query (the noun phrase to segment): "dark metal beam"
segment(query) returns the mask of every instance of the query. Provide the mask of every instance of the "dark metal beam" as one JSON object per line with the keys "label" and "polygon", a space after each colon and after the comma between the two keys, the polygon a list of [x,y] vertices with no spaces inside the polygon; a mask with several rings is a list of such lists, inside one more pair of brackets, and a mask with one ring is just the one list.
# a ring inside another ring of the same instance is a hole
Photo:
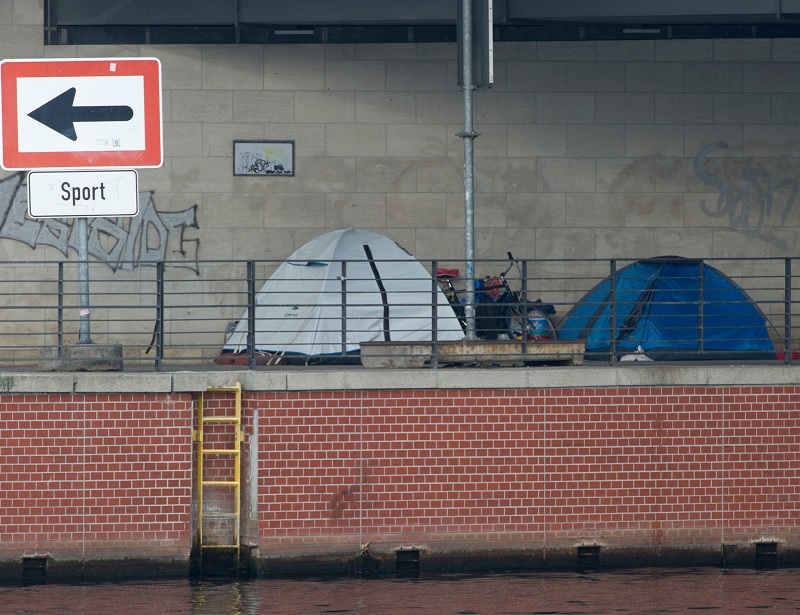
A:
{"label": "dark metal beam", "polygon": [[[45,40],[46,44],[189,43],[227,44],[452,42],[456,40],[457,0],[270,0],[45,0]],[[549,40],[619,40],[657,38],[776,38],[800,36],[800,0],[535,0],[494,0],[494,29],[496,41]]]}

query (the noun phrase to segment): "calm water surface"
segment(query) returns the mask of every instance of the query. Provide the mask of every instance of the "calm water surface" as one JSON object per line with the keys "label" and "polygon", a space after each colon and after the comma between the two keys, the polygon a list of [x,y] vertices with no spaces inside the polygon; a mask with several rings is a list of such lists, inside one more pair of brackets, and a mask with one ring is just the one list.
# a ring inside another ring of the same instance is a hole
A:
{"label": "calm water surface", "polygon": [[59,585],[55,584],[0,588],[0,614],[127,615],[199,615],[322,614],[337,613],[363,615],[467,615],[500,614],[504,615],[661,614],[712,612],[721,614],[800,613],[800,570],[649,570],[578,574],[538,573],[507,575],[423,577],[419,579],[382,579],[203,581],[134,582],[110,584]]}

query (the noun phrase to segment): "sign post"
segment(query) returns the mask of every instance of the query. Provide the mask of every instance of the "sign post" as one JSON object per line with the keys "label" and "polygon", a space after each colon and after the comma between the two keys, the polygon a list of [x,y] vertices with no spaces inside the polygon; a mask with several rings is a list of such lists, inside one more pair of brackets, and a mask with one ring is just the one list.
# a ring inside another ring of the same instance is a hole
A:
{"label": "sign post", "polygon": [[88,255],[88,225],[87,218],[83,217],[77,219],[79,274],[79,335],[78,344],[89,344],[93,343],[90,335],[90,311],[89,288]]}
{"label": "sign post", "polygon": [[80,330],[78,344],[91,344],[88,257],[88,217],[130,217],[138,214],[138,177],[135,170],[112,171],[81,171],[66,172],[33,171],[28,174],[28,213],[33,218],[76,218],[76,225],[79,268]]}
{"label": "sign post", "polygon": [[7,170],[48,170],[44,173],[30,172],[28,178],[29,212],[30,217],[74,217],[77,235],[79,270],[80,329],[78,344],[91,344],[88,257],[88,217],[135,216],[138,212],[138,179],[134,170],[88,172],[84,170],[108,169],[156,168],[163,164],[163,143],[161,105],[161,69],[159,60],[152,58],[0,60],[0,166]]}

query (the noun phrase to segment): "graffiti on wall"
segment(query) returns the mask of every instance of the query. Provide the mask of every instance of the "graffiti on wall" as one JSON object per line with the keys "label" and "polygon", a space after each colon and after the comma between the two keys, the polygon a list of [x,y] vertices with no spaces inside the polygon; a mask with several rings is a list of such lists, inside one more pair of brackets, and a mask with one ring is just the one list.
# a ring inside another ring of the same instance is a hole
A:
{"label": "graffiti on wall", "polygon": [[[89,225],[88,249],[90,256],[105,263],[114,270],[132,270],[143,265],[151,265],[161,261],[169,261],[172,265],[188,268],[199,274],[198,254],[199,238],[187,236],[187,229],[199,229],[196,205],[179,212],[161,212],[156,209],[153,191],[139,192],[139,215],[129,218],[94,218]],[[32,219],[27,216],[27,191],[24,185],[25,173],[19,172],[0,181],[0,238],[19,241],[35,249],[41,246],[53,247],[67,257],[70,250],[77,251],[76,238],[71,221],[60,219]]]}
{"label": "graffiti on wall", "polygon": [[731,228],[742,231],[747,237],[766,241],[785,252],[791,248],[785,240],[772,236],[765,230],[768,224],[779,226],[784,225],[790,213],[794,210],[800,186],[797,178],[776,179],[767,169],[759,167],[743,167],[734,181],[729,181],[708,171],[705,165],[707,158],[715,151],[727,148],[728,144],[724,142],[715,142],[700,150],[694,160],[694,170],[698,179],[715,189],[719,194],[716,204],[707,204],[705,200],[700,202],[700,209],[711,218],[727,218]]}

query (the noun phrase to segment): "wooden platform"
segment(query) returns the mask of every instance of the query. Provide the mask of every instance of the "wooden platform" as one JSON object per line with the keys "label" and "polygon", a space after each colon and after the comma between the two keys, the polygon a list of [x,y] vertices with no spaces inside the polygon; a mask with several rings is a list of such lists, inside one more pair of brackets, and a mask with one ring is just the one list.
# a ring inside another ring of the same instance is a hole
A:
{"label": "wooden platform", "polygon": [[[571,365],[582,365],[585,349],[585,340],[556,340],[530,341],[523,345],[521,341],[505,340],[462,340],[437,343],[438,365],[455,364],[490,366]],[[432,363],[433,348],[431,342],[367,342],[361,344],[361,364],[369,368],[417,368]]]}

